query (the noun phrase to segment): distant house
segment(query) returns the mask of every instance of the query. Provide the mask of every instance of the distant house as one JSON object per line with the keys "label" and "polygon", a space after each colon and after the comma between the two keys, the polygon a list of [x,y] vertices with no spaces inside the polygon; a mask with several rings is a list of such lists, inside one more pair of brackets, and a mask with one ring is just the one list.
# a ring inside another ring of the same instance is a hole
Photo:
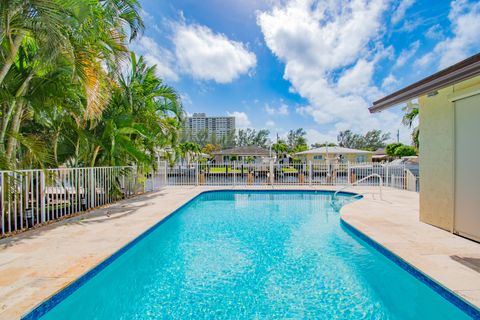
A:
{"label": "distant house", "polygon": [[386,154],[385,148],[380,148],[373,152],[372,161],[375,162],[386,162],[392,160],[391,157]]}
{"label": "distant house", "polygon": [[212,152],[212,154],[216,163],[236,161],[240,162],[244,162],[252,160],[256,163],[268,162],[270,158],[275,158],[275,151],[264,148],[255,146],[250,146],[248,147],[240,147],[228,149]]}
{"label": "distant house", "polygon": [[299,158],[304,162],[310,161],[321,162],[325,162],[326,160],[344,162],[371,162],[372,158],[373,152],[362,150],[346,148],[342,147],[335,146],[333,147],[322,147],[296,153],[295,156]]}
{"label": "distant house", "polygon": [[420,181],[420,220],[443,229],[480,242],[480,171],[479,166],[480,148],[480,53],[479,53],[387,96],[375,102],[370,109],[371,112],[378,112],[407,101],[418,98],[419,108],[419,135]]}

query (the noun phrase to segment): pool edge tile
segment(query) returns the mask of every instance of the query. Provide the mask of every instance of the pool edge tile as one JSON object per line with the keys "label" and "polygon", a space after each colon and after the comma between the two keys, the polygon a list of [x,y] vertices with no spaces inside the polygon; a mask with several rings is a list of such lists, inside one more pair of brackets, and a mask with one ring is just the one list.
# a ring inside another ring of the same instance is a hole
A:
{"label": "pool edge tile", "polygon": [[355,236],[379,252],[388,259],[429,287],[445,299],[464,312],[473,319],[480,319],[480,309],[473,305],[451,290],[442,285],[414,266],[406,261],[398,255],[394,253],[378,242],[368,236],[346,221],[340,216],[340,222],[343,227]]}

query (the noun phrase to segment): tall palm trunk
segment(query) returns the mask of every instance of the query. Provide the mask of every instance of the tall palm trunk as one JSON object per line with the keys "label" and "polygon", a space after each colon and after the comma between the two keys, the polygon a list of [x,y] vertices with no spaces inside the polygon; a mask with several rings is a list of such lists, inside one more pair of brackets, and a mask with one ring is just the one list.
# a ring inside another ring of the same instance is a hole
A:
{"label": "tall palm trunk", "polygon": [[96,166],[95,165],[96,159],[98,154],[100,150],[100,146],[96,146],[93,153],[90,165],[92,167]]}
{"label": "tall palm trunk", "polygon": [[1,128],[0,133],[0,147],[2,151],[4,151],[5,145],[4,146],[5,140],[4,142],[5,138],[10,119],[15,108],[17,104],[17,100],[26,92],[30,82],[31,81],[33,77],[34,71],[32,70],[22,84],[17,90],[15,94],[15,100],[6,108],[8,108],[6,113],[2,120]]}
{"label": "tall palm trunk", "polygon": [[5,60],[4,64],[0,70],[0,85],[1,85],[12,65],[14,61],[21,44],[25,36],[25,32],[21,31],[14,39],[11,45],[11,49]]}
{"label": "tall palm trunk", "polygon": [[56,132],[55,133],[53,139],[54,157],[54,161],[56,166],[58,167],[58,143],[61,131],[57,127],[58,131]]}
{"label": "tall palm trunk", "polygon": [[[22,99],[16,103],[17,107],[12,122],[10,133],[7,144],[6,155],[7,159],[14,160],[14,158],[17,141],[15,137],[19,132],[23,113],[25,105],[25,101]],[[30,82],[32,79],[34,74],[34,70],[32,69],[27,77],[20,87],[17,91],[16,95],[17,99],[25,94],[28,90]]]}
{"label": "tall palm trunk", "polygon": [[18,134],[20,127],[21,119],[23,114],[25,102],[24,101],[20,101],[17,105],[17,109],[12,120],[11,133],[8,139],[6,151],[6,157],[13,162],[15,155],[16,144],[17,140],[16,141],[15,135]]}
{"label": "tall palm trunk", "polygon": [[12,103],[7,106],[7,109],[3,117],[0,130],[0,151],[5,151],[5,137],[8,125],[14,109],[15,109],[16,104],[16,100],[15,99]]}

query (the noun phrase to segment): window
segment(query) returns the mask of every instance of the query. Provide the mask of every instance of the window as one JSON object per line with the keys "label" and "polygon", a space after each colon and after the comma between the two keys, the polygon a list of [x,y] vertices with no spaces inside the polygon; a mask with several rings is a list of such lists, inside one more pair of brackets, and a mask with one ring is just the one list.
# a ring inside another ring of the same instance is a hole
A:
{"label": "window", "polygon": [[313,160],[322,160],[323,158],[323,156],[321,155],[314,155],[313,158]]}
{"label": "window", "polygon": [[357,155],[356,158],[356,162],[360,162],[361,163],[366,162],[366,158],[365,155]]}

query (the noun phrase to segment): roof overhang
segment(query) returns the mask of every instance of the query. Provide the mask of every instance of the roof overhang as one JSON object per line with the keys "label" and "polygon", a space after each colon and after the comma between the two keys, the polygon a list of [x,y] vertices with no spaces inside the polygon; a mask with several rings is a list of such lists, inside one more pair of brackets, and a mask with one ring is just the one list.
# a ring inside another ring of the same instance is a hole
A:
{"label": "roof overhang", "polygon": [[475,55],[423,79],[395,92],[379,100],[375,101],[369,109],[371,113],[379,112],[399,104],[433,92],[446,87],[474,77],[480,75],[480,53]]}

